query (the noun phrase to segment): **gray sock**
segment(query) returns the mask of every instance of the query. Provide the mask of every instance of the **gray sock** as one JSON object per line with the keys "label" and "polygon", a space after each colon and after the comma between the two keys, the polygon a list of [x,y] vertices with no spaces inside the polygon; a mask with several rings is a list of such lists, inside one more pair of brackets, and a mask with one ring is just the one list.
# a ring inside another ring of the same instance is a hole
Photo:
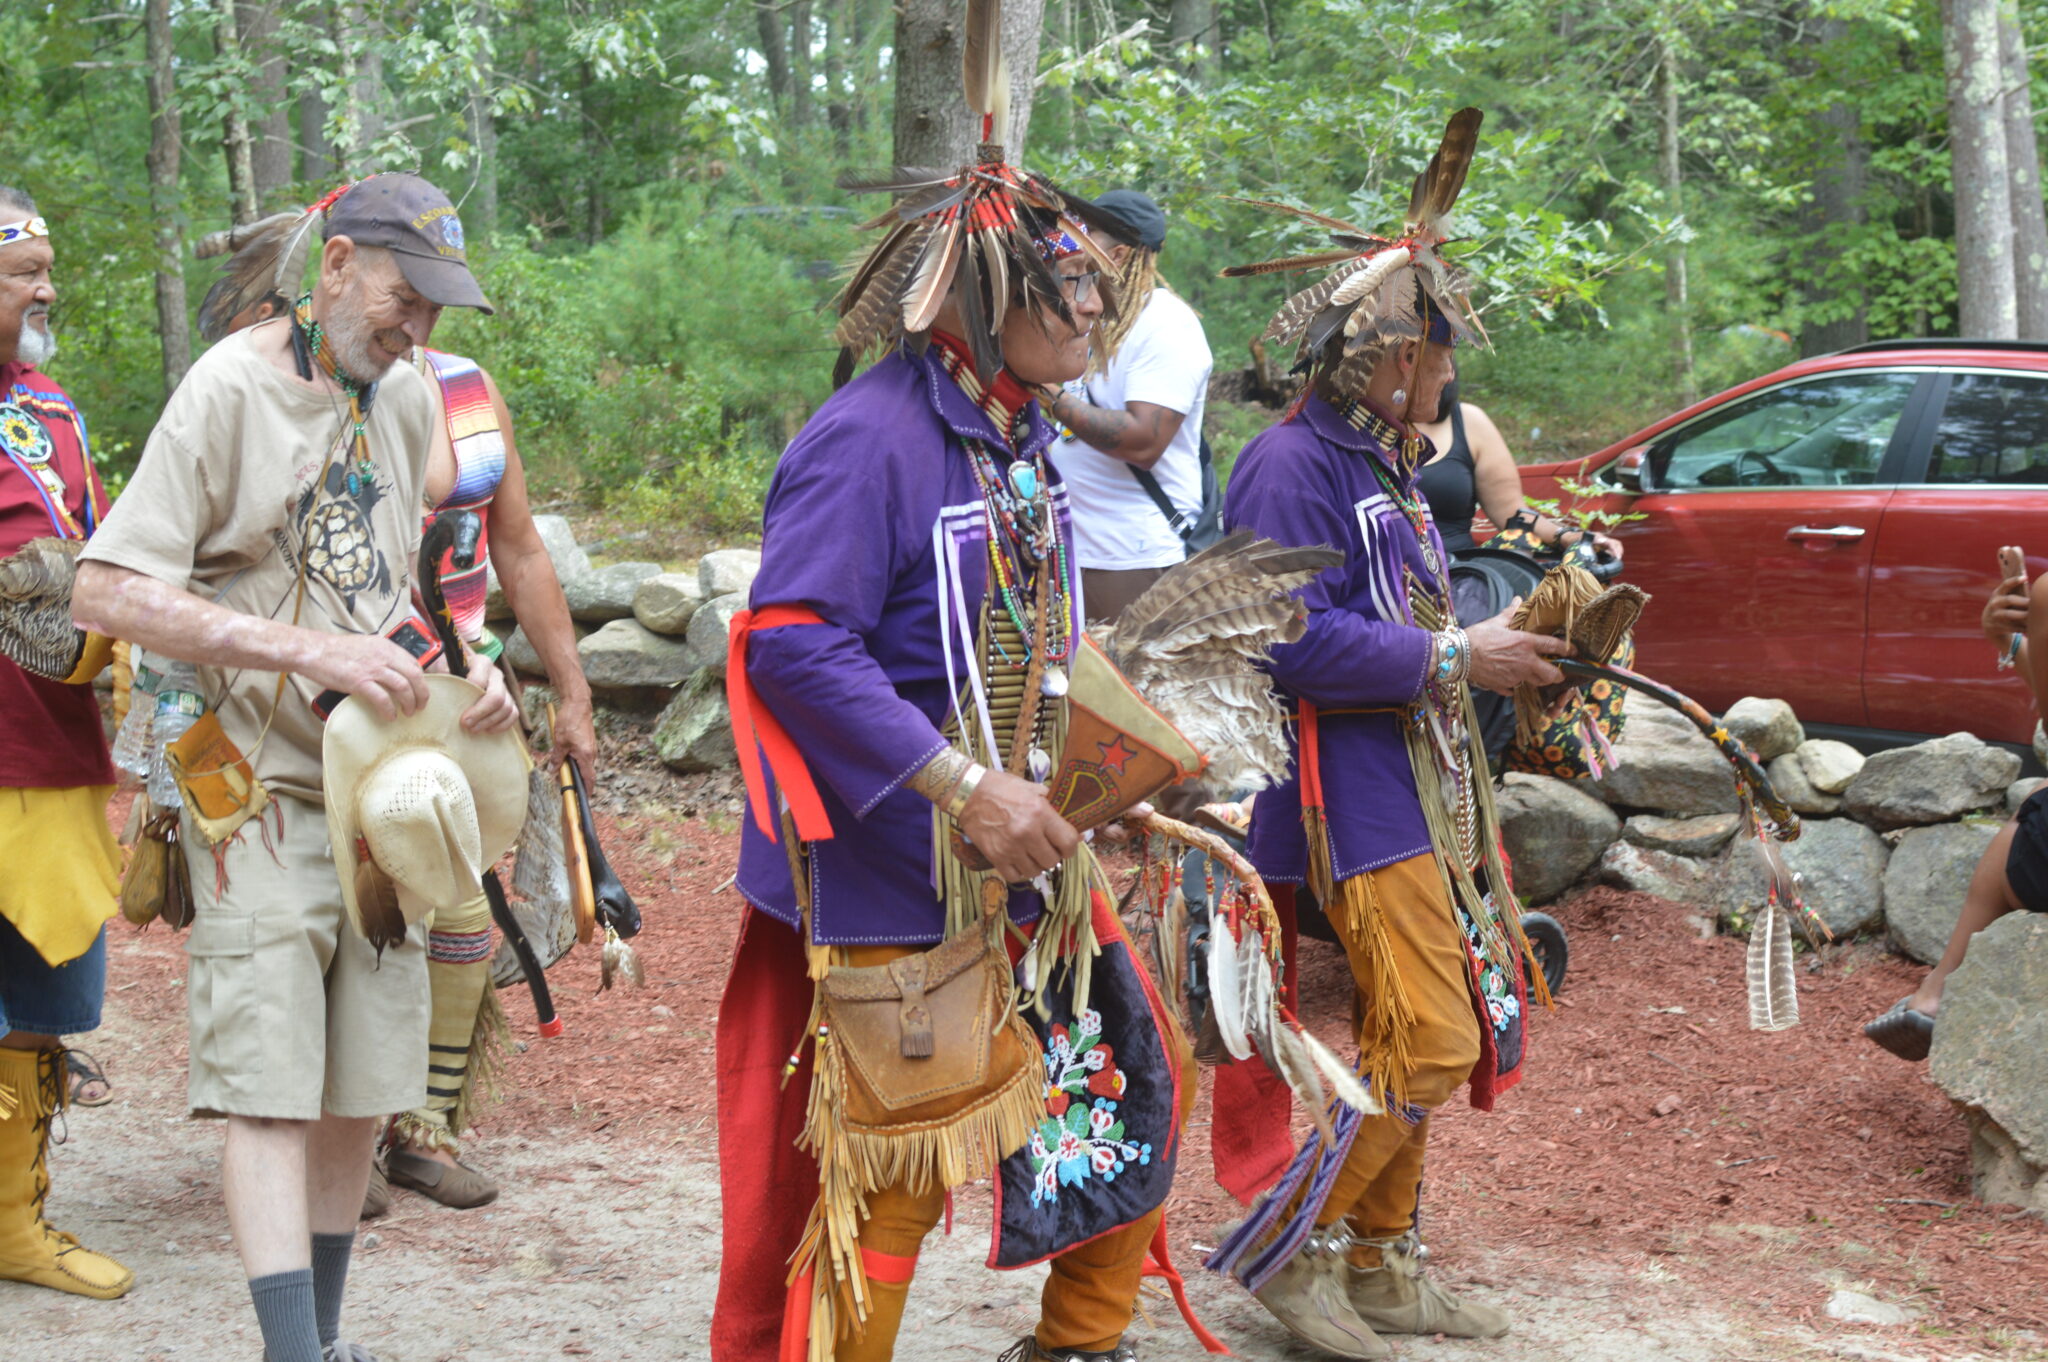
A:
{"label": "gray sock", "polygon": [[339,1320],[355,1237],[354,1233],[315,1233],[311,1235],[312,1257],[313,1306],[319,1341],[324,1347],[335,1343],[338,1337]]}
{"label": "gray sock", "polygon": [[266,1362],[322,1362],[322,1346],[315,1326],[313,1272],[307,1268],[250,1279],[248,1284],[264,1342]]}

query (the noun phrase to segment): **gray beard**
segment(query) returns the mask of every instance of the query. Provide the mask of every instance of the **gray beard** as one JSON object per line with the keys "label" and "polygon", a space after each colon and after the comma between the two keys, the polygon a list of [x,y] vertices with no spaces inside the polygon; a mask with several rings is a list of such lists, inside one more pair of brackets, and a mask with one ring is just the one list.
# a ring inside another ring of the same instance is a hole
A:
{"label": "gray beard", "polygon": [[322,323],[322,332],[332,358],[340,369],[359,384],[368,385],[381,377],[381,371],[370,357],[367,328],[361,318],[338,306],[330,310],[330,316]]}
{"label": "gray beard", "polygon": [[16,362],[32,367],[39,367],[49,362],[57,353],[57,343],[52,333],[45,329],[36,327],[30,317],[24,316],[16,345]]}

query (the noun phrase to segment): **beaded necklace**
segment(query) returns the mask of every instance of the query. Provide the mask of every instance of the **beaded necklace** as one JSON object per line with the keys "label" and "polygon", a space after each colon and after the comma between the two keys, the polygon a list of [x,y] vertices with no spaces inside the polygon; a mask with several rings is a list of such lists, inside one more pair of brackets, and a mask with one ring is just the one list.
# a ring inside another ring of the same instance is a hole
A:
{"label": "beaded necklace", "polygon": [[1369,456],[1367,461],[1383,491],[1400,510],[1415,533],[1425,563],[1440,591],[1443,587],[1443,565],[1430,536],[1428,514],[1414,475],[1426,444],[1421,436],[1404,436],[1399,429],[1366,406],[1362,400],[1353,397],[1339,411],[1346,421],[1388,452],[1401,471],[1399,478],[1378,458]]}
{"label": "beaded necklace", "polygon": [[294,322],[310,353],[325,374],[341,387],[347,397],[353,429],[351,448],[352,457],[345,474],[348,492],[352,498],[360,496],[363,485],[374,480],[376,465],[370,455],[366,432],[367,411],[374,398],[375,384],[363,384],[340,367],[327,344],[323,325],[310,315],[311,292],[301,296],[294,309]]}

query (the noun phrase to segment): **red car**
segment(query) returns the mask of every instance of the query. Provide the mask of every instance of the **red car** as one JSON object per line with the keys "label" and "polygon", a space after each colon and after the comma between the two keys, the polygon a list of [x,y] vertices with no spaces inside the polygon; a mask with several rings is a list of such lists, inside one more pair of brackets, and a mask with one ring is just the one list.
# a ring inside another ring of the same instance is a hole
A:
{"label": "red car", "polygon": [[1625,546],[1625,577],[1654,596],[1638,632],[1638,668],[1686,691],[1717,712],[1745,694],[1785,698],[1813,730],[1874,743],[1967,730],[1993,742],[2027,744],[2036,718],[2026,685],[2000,670],[1979,625],[1980,610],[1998,579],[1997,549],[2015,543],[2027,551],[2030,575],[2048,571],[2048,344],[1926,340],[1873,344],[1797,363],[1688,408],[1588,458],[1523,468],[1527,495],[1562,498],[1558,477],[1600,486],[1599,505],[1644,515],[1612,532]]}

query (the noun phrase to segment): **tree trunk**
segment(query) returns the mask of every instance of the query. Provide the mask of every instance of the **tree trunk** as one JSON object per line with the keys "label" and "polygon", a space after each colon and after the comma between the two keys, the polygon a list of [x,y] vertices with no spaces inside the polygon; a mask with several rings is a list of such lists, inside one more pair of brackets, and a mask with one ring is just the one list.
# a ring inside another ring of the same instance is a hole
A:
{"label": "tree trunk", "polygon": [[[499,198],[497,140],[493,102],[495,67],[490,45],[486,42],[480,55],[476,86],[472,91],[469,111],[470,139],[478,162],[474,187],[463,206],[468,232],[475,239],[487,241],[497,229]],[[489,0],[475,0],[472,21],[489,36],[493,7]]]}
{"label": "tree trunk", "polygon": [[1959,334],[1978,339],[2015,339],[2018,331],[2015,291],[2014,240],[2004,119],[2000,0],[1942,0],[1946,83],[1950,120],[1952,174],[1955,204]]}
{"label": "tree trunk", "polygon": [[[1820,115],[1816,131],[1813,200],[1805,215],[1809,239],[1803,298],[1811,306],[1841,301],[1836,287],[1839,276],[1830,268],[1841,250],[1832,228],[1861,225],[1865,219],[1864,196],[1867,188],[1869,148],[1860,135],[1861,121],[1856,107],[1846,102],[1832,105]],[[1803,356],[1830,353],[1865,343],[1870,338],[1864,296],[1855,282],[1848,285],[1856,291],[1853,311],[1846,317],[1803,324],[1800,339]],[[1847,21],[1827,18],[1814,26],[1812,43],[1816,53],[1848,36]]]}
{"label": "tree trunk", "polygon": [[[1169,11],[1169,50],[1174,53],[1184,73],[1191,79],[1206,83],[1214,78],[1218,64],[1218,0],[1171,0]],[[1206,55],[1197,56],[1193,49],[1198,45],[1208,48]]]}
{"label": "tree trunk", "polygon": [[604,227],[604,206],[602,194],[601,159],[593,89],[594,77],[588,61],[579,64],[581,87],[579,91],[586,192],[586,216],[585,243],[593,246],[602,239]]}
{"label": "tree trunk", "polygon": [[[903,0],[896,10],[895,37],[896,82],[893,145],[897,164],[952,169],[969,162],[980,139],[980,120],[965,109],[961,70],[963,35],[960,17],[948,0]],[[1003,8],[1002,40],[1012,94],[1006,128],[995,131],[1013,162],[1021,158],[1034,90],[1044,0],[1017,0]]]}
{"label": "tree trunk", "polygon": [[340,46],[351,76],[345,89],[346,104],[343,135],[335,151],[341,174],[353,178],[374,169],[368,158],[369,149],[384,135],[382,54],[372,24],[361,3],[350,3],[340,12]]}
{"label": "tree trunk", "polygon": [[[1660,56],[1657,76],[1660,112],[1659,127],[1659,157],[1667,208],[1674,216],[1683,213],[1678,86],[1675,48],[1668,34],[1659,39]],[[1672,330],[1672,356],[1674,379],[1686,406],[1697,399],[1689,305],[1687,245],[1683,239],[1674,239],[1668,248],[1666,263],[1666,302]]]}
{"label": "tree trunk", "polygon": [[2031,98],[2028,55],[2015,4],[2008,0],[2001,4],[2001,61],[2004,96],[2003,108],[2014,240],[2017,335],[2023,340],[2048,340],[2048,211],[2044,211],[2038,148]]}
{"label": "tree trunk", "polygon": [[813,12],[811,0],[792,0],[790,7],[790,24],[791,126],[798,128],[808,127],[812,120],[813,94],[812,34]]}
{"label": "tree trunk", "polygon": [[303,179],[323,192],[338,178],[338,165],[335,149],[328,139],[326,128],[329,107],[317,88],[308,88],[301,94],[298,105],[300,143],[303,150]]}
{"label": "tree trunk", "polygon": [[847,49],[858,29],[856,17],[859,0],[825,0],[823,12],[825,20],[824,58],[828,123],[833,133],[836,154],[842,159],[850,154],[853,123],[853,109],[847,82]]}
{"label": "tree trunk", "polygon": [[[230,100],[224,116],[223,140],[234,225],[254,223],[258,215],[258,197],[254,182],[250,128],[245,113]],[[239,71],[243,51],[234,0],[213,0],[215,48],[222,65],[232,71]]]}
{"label": "tree trunk", "polygon": [[280,193],[294,181],[291,103],[286,91],[286,60],[276,41],[277,13],[272,4],[243,2],[236,5],[241,45],[253,64],[251,87],[254,104],[262,111],[250,122],[252,182],[260,210],[277,207]]}
{"label": "tree trunk", "polygon": [[169,0],[145,0],[146,93],[151,119],[151,135],[146,160],[156,253],[155,282],[163,380],[166,398],[176,389],[190,366],[191,352],[183,265],[184,249],[179,183],[181,153],[179,119],[173,74],[174,41]]}
{"label": "tree trunk", "polygon": [[790,93],[790,78],[786,47],[780,10],[776,0],[753,0],[758,40],[762,51],[771,98],[778,108],[786,108]]}

